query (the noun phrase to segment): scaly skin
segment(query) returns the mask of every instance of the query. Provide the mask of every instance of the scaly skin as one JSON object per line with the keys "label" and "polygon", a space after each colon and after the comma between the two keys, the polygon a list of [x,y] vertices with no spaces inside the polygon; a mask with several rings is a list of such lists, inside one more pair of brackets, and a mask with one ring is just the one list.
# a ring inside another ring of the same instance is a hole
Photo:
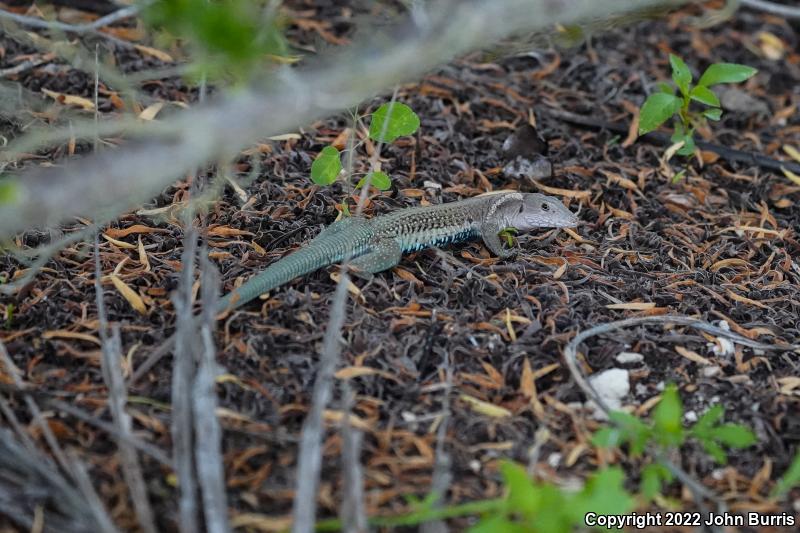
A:
{"label": "scaly skin", "polygon": [[373,219],[349,218],[338,221],[324,230],[309,244],[273,264],[221,299],[217,308],[218,312],[236,308],[298,277],[347,259],[359,270],[370,274],[389,269],[397,265],[404,253],[481,237],[492,252],[501,257],[509,257],[511,252],[503,248],[498,233],[509,226],[524,232],[539,227],[569,227],[577,225],[578,219],[556,199],[539,194],[511,192],[505,191],[483,195],[462,201],[431,206],[402,209]]}

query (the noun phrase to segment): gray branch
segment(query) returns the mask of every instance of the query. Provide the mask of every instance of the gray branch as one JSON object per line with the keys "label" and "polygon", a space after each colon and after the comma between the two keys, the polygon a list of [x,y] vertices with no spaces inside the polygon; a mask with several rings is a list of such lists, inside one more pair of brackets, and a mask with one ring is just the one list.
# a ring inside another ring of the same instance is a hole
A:
{"label": "gray branch", "polygon": [[206,162],[232,156],[244,147],[262,137],[286,132],[354,105],[401,82],[413,79],[460,54],[488,45],[512,34],[548,28],[555,23],[577,23],[599,19],[656,5],[679,5],[688,0],[497,0],[487,2],[449,0],[430,3],[427,16],[421,17],[418,11],[389,33],[373,37],[371,41],[357,43],[334,56],[302,70],[284,69],[265,87],[228,93],[215,101],[182,114],[168,124],[153,124],[141,131],[145,140],[54,168],[32,170],[11,179],[16,201],[0,209],[0,238],[34,227],[58,224],[75,216],[92,217],[117,214],[142,203],[157,194],[168,184]]}

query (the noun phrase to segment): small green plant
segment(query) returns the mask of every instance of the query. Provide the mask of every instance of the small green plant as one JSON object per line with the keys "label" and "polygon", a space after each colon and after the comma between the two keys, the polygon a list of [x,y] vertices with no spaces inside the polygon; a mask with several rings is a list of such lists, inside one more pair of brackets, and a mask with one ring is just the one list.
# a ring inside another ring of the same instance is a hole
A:
{"label": "small green plant", "polygon": [[[428,521],[480,515],[479,521],[467,530],[471,533],[568,533],[585,527],[587,515],[596,514],[626,514],[634,508],[634,498],[623,488],[624,474],[620,468],[614,467],[600,469],[588,478],[582,489],[576,491],[561,488],[551,483],[536,481],[530,477],[523,466],[510,461],[503,461],[500,466],[505,492],[504,497],[436,507],[437,496],[432,494],[422,500],[412,500],[412,512],[400,515],[370,518],[369,526],[390,528],[415,526]],[[317,523],[317,531],[340,531],[342,527],[340,520],[327,520]]]}
{"label": "small green plant", "polygon": [[[629,453],[632,457],[640,456],[651,445],[659,451],[680,448],[690,437],[700,443],[706,452],[718,463],[723,464],[727,463],[727,455],[723,447],[736,448],[744,448],[755,443],[756,439],[752,432],[742,425],[729,423],[719,423],[724,414],[724,408],[720,405],[714,405],[688,429],[683,426],[683,409],[676,385],[669,385],[665,389],[653,413],[652,422],[647,423],[632,415],[619,411],[610,412],[609,418],[614,425],[601,428],[592,437],[592,443],[601,448],[613,448],[627,445]],[[662,482],[672,482],[672,475],[664,466],[657,462],[645,466],[642,472],[641,487],[642,494],[648,501],[661,491]]]}
{"label": "small green plant", "polygon": [[498,236],[502,239],[506,241],[509,247],[512,247],[514,243],[514,238],[518,231],[515,227],[509,227],[505,228],[498,233]]}
{"label": "small green plant", "polygon": [[[380,106],[371,116],[368,135],[371,140],[378,142],[391,142],[402,136],[413,135],[420,126],[420,119],[409,106],[398,102],[390,102]],[[336,181],[342,169],[341,157],[342,153],[335,146],[325,146],[311,165],[311,180],[318,185],[329,185]],[[363,188],[369,180],[370,185],[382,190],[387,190],[391,188],[391,180],[387,174],[379,170],[373,170],[361,178],[355,188]],[[350,150],[356,150],[359,145],[355,145]]]}
{"label": "small green plant", "polygon": [[[677,151],[678,155],[689,156],[695,152],[694,134],[697,126],[707,120],[718,121],[722,115],[719,98],[710,88],[715,85],[738,83],[746,80],[756,74],[757,70],[749,66],[731,63],[715,63],[708,67],[694,86],[693,77],[687,65],[680,57],[670,54],[669,59],[672,71],[672,79],[675,86],[665,83],[659,83],[659,92],[649,95],[640,110],[638,134],[642,135],[655,130],[674,115],[674,132],[671,138],[673,143],[684,143]],[[691,102],[702,104],[706,108],[698,109],[691,109]]]}
{"label": "small green plant", "polygon": [[623,486],[624,474],[620,468],[614,467],[601,469],[589,477],[583,488],[576,492],[567,491],[549,483],[537,482],[530,477],[522,466],[509,462],[501,464],[501,470],[508,494],[498,503],[496,508],[486,513],[477,524],[470,529],[470,533],[505,533],[528,532],[566,533],[586,524],[585,519],[590,513],[605,514],[624,514],[633,510],[634,500]]}
{"label": "small green plant", "polygon": [[247,78],[251,72],[260,70],[255,67],[267,57],[286,60],[289,48],[282,31],[283,22],[271,8],[249,0],[157,0],[147,5],[143,13],[144,18],[149,24],[165,31],[168,40],[180,39],[189,44],[198,62],[194,66],[198,73],[215,75],[228,74],[238,79]]}
{"label": "small green plant", "polygon": [[800,486],[800,451],[798,451],[793,460],[790,466],[784,474],[782,478],[777,482],[770,495],[773,498],[780,498],[789,492],[793,487]]}

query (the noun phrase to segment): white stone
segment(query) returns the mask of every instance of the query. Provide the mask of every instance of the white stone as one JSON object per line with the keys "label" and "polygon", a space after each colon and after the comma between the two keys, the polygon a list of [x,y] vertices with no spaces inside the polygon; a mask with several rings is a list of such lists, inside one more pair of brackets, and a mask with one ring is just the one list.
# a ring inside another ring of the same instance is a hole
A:
{"label": "white stone", "polygon": [[623,364],[631,364],[640,363],[644,361],[644,357],[642,354],[635,352],[621,352],[615,358],[618,363]]}

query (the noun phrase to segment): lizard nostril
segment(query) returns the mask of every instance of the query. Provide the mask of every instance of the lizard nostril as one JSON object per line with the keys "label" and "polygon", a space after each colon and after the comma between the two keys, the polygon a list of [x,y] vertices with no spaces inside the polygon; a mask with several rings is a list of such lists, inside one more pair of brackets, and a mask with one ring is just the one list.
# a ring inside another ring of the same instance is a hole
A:
{"label": "lizard nostril", "polygon": [[546,203],[544,203],[541,205],[541,209],[544,211],[548,211],[550,206]]}

